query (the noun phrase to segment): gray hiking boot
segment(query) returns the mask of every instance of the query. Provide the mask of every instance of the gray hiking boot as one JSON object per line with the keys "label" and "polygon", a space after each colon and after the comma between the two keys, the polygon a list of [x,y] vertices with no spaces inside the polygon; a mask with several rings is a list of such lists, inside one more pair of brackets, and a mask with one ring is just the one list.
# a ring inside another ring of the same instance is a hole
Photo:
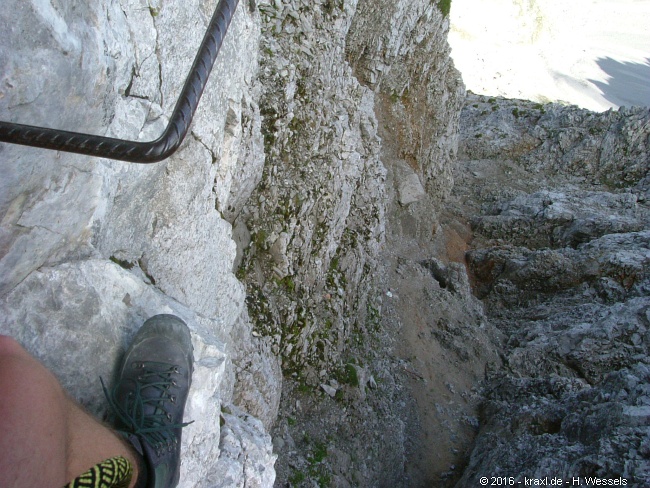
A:
{"label": "gray hiking boot", "polygon": [[180,473],[180,458],[181,428],[189,424],[183,422],[183,413],[190,386],[193,367],[193,351],[189,329],[181,319],[172,315],[156,315],[146,321],[137,333],[120,366],[114,388],[109,392],[102,382],[105,394],[116,416],[116,429],[124,435],[144,459],[144,463],[139,466],[138,486],[150,488],[171,488],[178,484]]}

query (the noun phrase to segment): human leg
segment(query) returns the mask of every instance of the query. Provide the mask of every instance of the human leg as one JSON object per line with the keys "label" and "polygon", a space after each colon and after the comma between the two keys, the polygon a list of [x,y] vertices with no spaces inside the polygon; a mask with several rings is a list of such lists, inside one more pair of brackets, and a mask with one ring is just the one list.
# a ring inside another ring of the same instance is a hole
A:
{"label": "human leg", "polygon": [[120,432],[120,436],[94,419],[66,395],[55,376],[11,338],[0,335],[0,456],[0,487],[59,487],[110,457],[121,456],[127,459],[135,471],[130,486],[154,486],[158,488],[172,488],[178,483],[180,471],[180,446],[184,407],[188,395],[193,367],[191,336],[186,324],[177,317],[170,315],[157,315],[146,321],[135,337],[122,362],[115,386],[104,391],[116,416],[116,427]]}
{"label": "human leg", "polygon": [[0,438],[0,487],[61,487],[94,465],[114,456],[124,456],[136,470],[131,487],[137,478],[137,458],[135,453],[124,441],[108,428],[98,422],[66,395],[55,376],[10,337],[0,335]]}

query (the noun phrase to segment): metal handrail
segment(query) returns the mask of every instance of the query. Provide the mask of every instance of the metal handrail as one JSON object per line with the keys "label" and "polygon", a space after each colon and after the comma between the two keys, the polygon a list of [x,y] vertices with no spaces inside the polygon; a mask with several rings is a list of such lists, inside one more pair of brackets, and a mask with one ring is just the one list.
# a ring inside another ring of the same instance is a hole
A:
{"label": "metal handrail", "polygon": [[138,163],[155,163],[167,158],[178,149],[188,131],[200,99],[239,0],[220,0],[216,8],[168,124],[160,137],[151,142],[139,142],[33,126],[0,121],[0,142],[4,142],[61,151]]}

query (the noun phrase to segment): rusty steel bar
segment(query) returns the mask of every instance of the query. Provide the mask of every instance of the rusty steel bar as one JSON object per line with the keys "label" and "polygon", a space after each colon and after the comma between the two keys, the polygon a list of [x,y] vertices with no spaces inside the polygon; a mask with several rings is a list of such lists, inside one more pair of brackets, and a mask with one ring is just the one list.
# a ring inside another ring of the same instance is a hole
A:
{"label": "rusty steel bar", "polygon": [[33,126],[0,121],[0,142],[4,142],[61,151],[70,152],[105,158],[145,164],[158,162],[167,158],[178,149],[187,133],[202,94],[237,6],[239,0],[220,0],[216,8],[168,124],[160,137],[151,142],[139,142]]}

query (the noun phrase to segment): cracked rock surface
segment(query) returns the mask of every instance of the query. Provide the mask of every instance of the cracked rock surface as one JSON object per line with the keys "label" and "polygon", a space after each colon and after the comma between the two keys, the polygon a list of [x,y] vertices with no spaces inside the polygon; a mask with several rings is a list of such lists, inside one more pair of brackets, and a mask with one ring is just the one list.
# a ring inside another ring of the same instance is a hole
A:
{"label": "cracked rock surface", "polygon": [[[0,249],[0,332],[14,336],[57,375],[70,394],[96,415],[106,414],[98,376],[110,379],[115,364],[138,327],[150,315],[173,312],[186,320],[192,333],[196,366],[185,419],[195,421],[184,432],[181,486],[214,486],[213,475],[228,472],[233,486],[273,486],[275,454],[267,431],[277,412],[281,383],[278,362],[263,338],[253,338],[245,306],[245,289],[232,273],[236,250],[230,225],[218,209],[229,207],[233,174],[259,172],[260,155],[249,151],[261,141],[259,112],[253,82],[257,69],[259,17],[242,4],[237,10],[187,139],[176,154],[160,164],[145,166],[3,144],[0,148]],[[0,116],[5,120],[136,140],[152,140],[160,134],[174,105],[215,5],[216,1],[113,1],[21,2],[11,0],[0,6],[0,25],[4,34],[0,46]],[[225,415],[235,401],[248,410],[248,414]],[[245,198],[245,189],[236,196]]]}
{"label": "cracked rock surface", "polygon": [[455,190],[459,213],[471,222],[474,233],[473,249],[468,254],[468,268],[478,296],[483,299],[490,322],[500,331],[504,367],[487,380],[477,441],[458,486],[475,486],[481,476],[545,477],[626,479],[628,486],[647,486],[649,475],[650,379],[648,309],[650,243],[648,231],[647,180],[649,158],[650,112],[644,108],[629,108],[597,114],[573,107],[469,96],[461,118],[460,168]]}

